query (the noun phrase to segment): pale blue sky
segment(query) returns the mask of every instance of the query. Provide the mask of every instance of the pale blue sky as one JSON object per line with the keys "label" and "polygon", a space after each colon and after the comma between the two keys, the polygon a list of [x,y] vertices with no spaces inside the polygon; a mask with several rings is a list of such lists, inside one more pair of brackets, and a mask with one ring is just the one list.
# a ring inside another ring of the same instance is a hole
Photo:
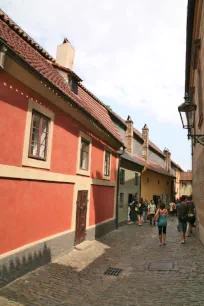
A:
{"label": "pale blue sky", "polygon": [[86,86],[105,103],[111,106],[114,111],[124,118],[131,114],[136,129],[141,130],[145,122],[150,130],[150,139],[163,150],[165,146],[171,151],[173,160],[179,164],[184,170],[191,169],[191,154],[190,143],[187,139],[186,132],[182,128],[177,108],[183,101],[184,91],[185,65],[185,37],[187,0],[103,0],[99,1],[93,0],[61,0],[55,1],[49,0],[1,0],[1,7],[7,14],[51,54],[55,57],[56,53],[56,46],[62,42],[65,36],[69,39],[76,51],[74,70],[83,79]]}

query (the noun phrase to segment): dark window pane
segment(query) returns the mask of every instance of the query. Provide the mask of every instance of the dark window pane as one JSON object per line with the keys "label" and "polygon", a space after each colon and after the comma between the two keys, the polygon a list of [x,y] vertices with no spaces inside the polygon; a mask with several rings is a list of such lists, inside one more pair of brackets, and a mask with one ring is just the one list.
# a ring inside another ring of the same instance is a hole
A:
{"label": "dark window pane", "polygon": [[46,160],[47,143],[48,131],[49,119],[37,112],[35,110],[32,115],[32,116],[31,137],[30,142],[29,154],[34,158]]}

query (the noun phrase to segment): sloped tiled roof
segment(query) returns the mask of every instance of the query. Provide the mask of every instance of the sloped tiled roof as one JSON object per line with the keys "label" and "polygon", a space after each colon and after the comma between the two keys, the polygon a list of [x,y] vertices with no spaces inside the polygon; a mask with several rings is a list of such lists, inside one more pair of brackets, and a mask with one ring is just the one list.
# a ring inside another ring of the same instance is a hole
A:
{"label": "sloped tiled roof", "polygon": [[97,120],[106,131],[107,131],[122,144],[124,144],[120,136],[110,118],[107,110],[94,100],[84,95],[83,91],[79,90],[80,91],[79,95],[74,94],[70,89],[68,85],[60,74],[58,70],[53,67],[53,58],[42,48],[27,34],[18,26],[0,9],[0,38],[19,56],[53,86],[59,90],[70,99],[80,108],[82,109],[93,118]]}
{"label": "sloped tiled roof", "polygon": [[137,156],[138,155],[134,155],[134,158],[139,162],[143,164],[145,168],[154,172],[158,172],[157,173],[172,177],[174,177],[171,173],[167,171],[159,165],[158,164],[151,161],[144,161],[146,160],[142,158]]}
{"label": "sloped tiled roof", "polygon": [[181,172],[180,180],[183,181],[192,181],[192,172],[190,171],[188,172]]}
{"label": "sloped tiled roof", "polygon": [[122,156],[123,159],[130,161],[144,168],[144,166],[143,162],[139,160],[136,158],[134,158],[136,157],[131,155],[126,151],[125,151]]}

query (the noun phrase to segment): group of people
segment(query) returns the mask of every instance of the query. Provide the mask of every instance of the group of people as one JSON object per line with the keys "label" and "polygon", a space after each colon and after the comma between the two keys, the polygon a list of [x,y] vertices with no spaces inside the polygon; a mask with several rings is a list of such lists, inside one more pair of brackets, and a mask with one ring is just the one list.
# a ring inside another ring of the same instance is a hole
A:
{"label": "group of people", "polygon": [[186,240],[186,237],[190,235],[195,224],[196,218],[196,209],[191,197],[182,197],[175,202],[177,203],[171,202],[169,205],[169,212],[164,203],[160,202],[156,206],[152,199],[149,203],[147,199],[143,200],[143,197],[138,200],[138,196],[136,193],[134,199],[129,205],[129,213],[128,211],[129,218],[128,223],[130,224],[137,221],[139,226],[142,226],[145,221],[149,219],[150,225],[158,225],[159,243],[161,245],[166,245],[166,236],[168,215],[170,211],[170,214],[173,222],[175,215],[178,219],[178,223],[177,228],[180,233],[181,237],[181,244],[185,244]]}
{"label": "group of people", "polygon": [[150,225],[156,225],[156,223],[154,219],[155,213],[156,215],[157,206],[152,199],[149,203],[148,199],[143,200],[142,196],[138,201],[138,196],[136,193],[135,196],[133,200],[129,205],[128,218],[128,223],[131,224],[134,222],[138,221],[138,225],[141,226],[142,226],[144,221],[148,220],[150,221]]}

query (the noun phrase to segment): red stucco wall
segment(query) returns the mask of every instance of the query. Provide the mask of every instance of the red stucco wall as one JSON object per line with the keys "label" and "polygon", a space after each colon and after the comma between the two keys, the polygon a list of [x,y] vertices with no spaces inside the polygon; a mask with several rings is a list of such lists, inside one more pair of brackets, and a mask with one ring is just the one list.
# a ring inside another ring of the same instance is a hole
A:
{"label": "red stucco wall", "polygon": [[[0,141],[5,145],[1,147],[0,164],[12,165],[17,166],[22,166],[22,158],[24,138],[28,101],[28,97],[33,99],[46,107],[49,107],[55,114],[52,145],[51,166],[50,171],[59,173],[75,175],[76,174],[76,170],[78,143],[78,136],[80,131],[84,131],[86,133],[88,130],[66,113],[62,111],[54,105],[32,90],[5,72],[1,70],[0,79]],[[98,179],[102,178],[103,172],[104,144],[99,139],[92,137],[92,144],[91,169],[91,176]],[[115,174],[116,160],[114,156],[112,156],[111,166],[111,182],[116,180]]]}
{"label": "red stucco wall", "polygon": [[[71,228],[71,220],[73,200],[73,185],[61,183],[53,183],[47,182],[5,179],[0,179],[0,194],[1,198],[0,213],[0,254],[7,252],[22,246],[47,237],[67,230]],[[51,171],[57,173],[76,175],[76,169],[79,131],[88,132],[87,128],[59,109],[44,98],[3,71],[0,71],[0,139],[1,145],[0,164],[22,167],[22,156],[28,103],[28,99],[32,97],[34,101],[50,108],[55,114],[52,145],[51,164],[51,169],[41,171]],[[113,217],[114,209],[114,187],[94,186],[91,188],[90,203],[90,225],[104,221]],[[96,137],[92,137],[91,177],[101,179],[103,174],[104,144]],[[111,163],[111,181],[116,181],[116,159],[113,153]]]}
{"label": "red stucco wall", "polygon": [[42,182],[0,179],[1,210],[0,217],[0,254],[7,252],[27,244],[41,239],[70,229],[71,227],[73,195],[73,185],[69,184],[62,184]]}
{"label": "red stucco wall", "polygon": [[90,209],[89,224],[90,226],[96,224],[97,224],[108,219],[113,218],[114,214],[114,193],[115,189],[114,187],[100,186],[93,186],[95,185],[91,186],[90,203]]}

